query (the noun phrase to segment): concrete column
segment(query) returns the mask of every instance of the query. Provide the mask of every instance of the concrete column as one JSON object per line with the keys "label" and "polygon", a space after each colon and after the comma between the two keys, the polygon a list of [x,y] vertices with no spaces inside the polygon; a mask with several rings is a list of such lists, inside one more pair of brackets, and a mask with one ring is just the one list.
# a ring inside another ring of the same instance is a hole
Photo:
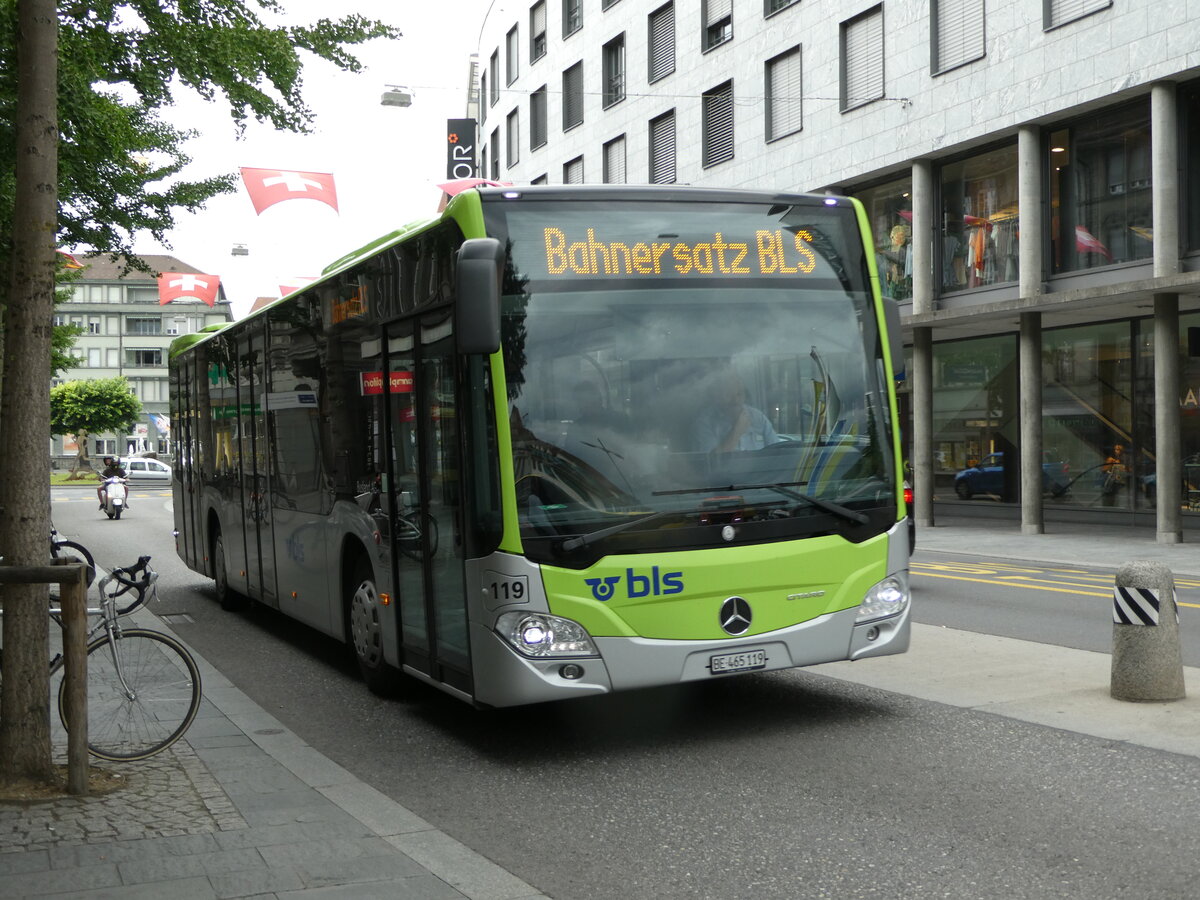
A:
{"label": "concrete column", "polygon": [[1019,353],[1019,393],[1021,514],[1023,534],[1044,534],[1044,522],[1042,502],[1043,479],[1042,472],[1042,340],[1040,313],[1023,313],[1020,318]]}
{"label": "concrete column", "polygon": [[1042,185],[1042,156],[1040,132],[1037,127],[1027,125],[1020,128],[1018,134],[1018,197],[1020,217],[1019,274],[1019,288],[1022,299],[1043,294],[1044,272],[1043,252],[1044,232]]}
{"label": "concrete column", "polygon": [[1162,277],[1177,274],[1180,270],[1180,185],[1178,151],[1178,124],[1175,83],[1161,82],[1152,85],[1151,102],[1152,173],[1154,255],[1154,277]]}
{"label": "concrete column", "polygon": [[1181,543],[1182,538],[1182,474],[1179,408],[1181,368],[1180,357],[1179,300],[1177,294],[1159,294],[1154,296],[1154,373],[1156,457],[1157,542],[1167,544]]}
{"label": "concrete column", "polygon": [[934,308],[933,242],[940,223],[935,221],[933,201],[934,191],[932,169],[932,163],[928,160],[918,160],[913,163],[912,174],[913,226],[913,313],[917,315],[932,312]]}
{"label": "concrete column", "polygon": [[911,512],[918,526],[929,527],[934,525],[933,499],[934,485],[932,373],[933,369],[932,328],[916,326],[913,330],[913,356],[911,378],[911,396],[913,427],[913,446],[911,463],[913,467],[914,508]]}

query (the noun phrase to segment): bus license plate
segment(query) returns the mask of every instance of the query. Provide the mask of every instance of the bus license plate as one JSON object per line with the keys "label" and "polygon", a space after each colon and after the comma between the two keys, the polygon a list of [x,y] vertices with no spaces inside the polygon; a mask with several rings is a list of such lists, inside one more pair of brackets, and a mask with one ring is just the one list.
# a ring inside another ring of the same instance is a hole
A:
{"label": "bus license plate", "polygon": [[761,649],[737,653],[711,656],[710,661],[710,668],[712,675],[766,668],[766,651]]}

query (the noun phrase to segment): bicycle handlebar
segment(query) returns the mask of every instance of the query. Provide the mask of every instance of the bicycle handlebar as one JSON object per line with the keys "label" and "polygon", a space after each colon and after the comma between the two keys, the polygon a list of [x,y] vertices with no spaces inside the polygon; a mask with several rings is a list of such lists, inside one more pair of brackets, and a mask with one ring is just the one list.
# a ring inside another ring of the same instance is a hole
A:
{"label": "bicycle handlebar", "polygon": [[[117,608],[117,615],[125,615],[145,603],[147,591],[155,587],[159,575],[149,566],[150,556],[141,556],[134,565],[113,570],[98,581],[102,599],[114,599],[132,590],[138,595],[128,606]],[[111,581],[115,581],[122,587],[106,595],[105,590]],[[142,571],[145,577],[136,579],[125,576],[133,576]]]}

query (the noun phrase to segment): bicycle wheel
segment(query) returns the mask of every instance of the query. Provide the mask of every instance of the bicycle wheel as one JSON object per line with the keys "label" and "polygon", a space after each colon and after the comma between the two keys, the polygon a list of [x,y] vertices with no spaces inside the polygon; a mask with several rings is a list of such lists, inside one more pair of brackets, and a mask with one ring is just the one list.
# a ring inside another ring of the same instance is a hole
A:
{"label": "bicycle wheel", "polygon": [[[92,642],[87,650],[88,706],[88,747],[93,756],[112,761],[141,760],[164,750],[180,738],[195,718],[201,699],[201,678],[194,659],[180,643],[168,635],[150,630],[134,628],[122,630],[112,642],[106,634]],[[65,709],[65,679],[59,689],[59,713],[65,727],[70,728]],[[120,677],[117,671],[114,656],[120,660]]]}
{"label": "bicycle wheel", "polygon": [[80,544],[69,540],[51,539],[51,554],[54,559],[68,559],[87,564],[87,587],[91,586],[94,580],[96,572],[94,559],[88,550]]}
{"label": "bicycle wheel", "polygon": [[417,561],[422,560],[426,551],[422,534],[428,542],[428,551],[431,556],[436,553],[438,541],[437,521],[429,512],[422,515],[411,513],[400,517],[400,533],[397,540],[397,546],[403,554]]}

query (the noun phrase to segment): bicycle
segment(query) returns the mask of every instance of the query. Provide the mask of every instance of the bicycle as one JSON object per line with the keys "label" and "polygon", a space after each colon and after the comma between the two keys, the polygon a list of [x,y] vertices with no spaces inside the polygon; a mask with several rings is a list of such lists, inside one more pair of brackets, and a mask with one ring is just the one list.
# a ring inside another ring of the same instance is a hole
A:
{"label": "bicycle", "polygon": [[[199,709],[202,693],[201,678],[196,662],[187,649],[171,635],[139,627],[123,628],[118,620],[157,597],[157,574],[149,565],[150,556],[142,556],[134,566],[115,569],[99,580],[100,608],[88,608],[87,614],[101,619],[87,634],[87,670],[88,750],[93,756],[110,761],[133,761],[145,759],[173,745],[191,725]],[[71,728],[66,712],[66,679],[58,685],[58,714],[66,730]],[[49,661],[52,677],[65,666],[61,652]],[[49,615],[62,628],[61,611],[52,607]],[[136,596],[123,606],[116,599],[133,591]]]}
{"label": "bicycle", "polygon": [[86,586],[90,588],[95,579],[96,568],[94,559],[86,547],[76,542],[58,537],[57,529],[51,528],[51,557],[55,559],[68,559],[83,563],[87,566]]}

